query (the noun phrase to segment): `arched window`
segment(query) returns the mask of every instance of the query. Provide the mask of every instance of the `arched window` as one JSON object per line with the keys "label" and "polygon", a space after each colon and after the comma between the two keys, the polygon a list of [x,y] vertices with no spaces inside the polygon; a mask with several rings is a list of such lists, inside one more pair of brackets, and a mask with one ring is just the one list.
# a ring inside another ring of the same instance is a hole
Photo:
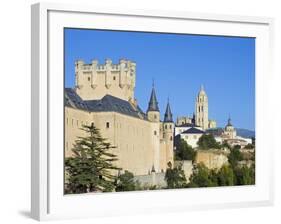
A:
{"label": "arched window", "polygon": [[170,129],[172,129],[172,125],[170,125]]}
{"label": "arched window", "polygon": [[170,138],[170,141],[174,140],[173,139],[172,135]]}
{"label": "arched window", "polygon": [[167,125],[165,125],[165,129],[167,129]]}
{"label": "arched window", "polygon": [[154,135],[157,135],[157,131],[154,131]]}

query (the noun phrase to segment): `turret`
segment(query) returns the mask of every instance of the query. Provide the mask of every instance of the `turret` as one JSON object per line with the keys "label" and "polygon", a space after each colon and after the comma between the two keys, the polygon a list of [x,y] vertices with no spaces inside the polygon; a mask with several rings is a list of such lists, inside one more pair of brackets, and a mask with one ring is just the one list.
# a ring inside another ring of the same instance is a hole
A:
{"label": "turret", "polygon": [[171,111],[169,102],[169,98],[168,101],[165,114],[164,117],[164,122],[172,122],[173,124],[173,120]]}
{"label": "turret", "polygon": [[152,90],[149,103],[148,106],[147,112],[148,120],[152,121],[153,122],[159,122],[160,120],[160,113],[158,105],[158,101],[157,100],[155,91],[154,84],[153,85]]}
{"label": "turret", "polygon": [[174,126],[172,114],[170,106],[169,99],[167,104],[165,113],[164,117],[163,126],[163,136],[165,141],[166,149],[166,165],[169,161],[170,162],[173,164],[173,155],[174,137]]}

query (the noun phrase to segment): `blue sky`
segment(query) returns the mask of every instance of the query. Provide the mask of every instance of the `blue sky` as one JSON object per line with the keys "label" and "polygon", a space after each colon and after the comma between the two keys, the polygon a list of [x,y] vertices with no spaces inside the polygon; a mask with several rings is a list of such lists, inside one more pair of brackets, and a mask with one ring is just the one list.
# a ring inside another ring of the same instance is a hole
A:
{"label": "blue sky", "polygon": [[173,34],[95,30],[77,29],[65,29],[65,87],[74,87],[74,64],[76,59],[81,59],[88,63],[93,59],[98,59],[100,63],[104,63],[106,58],[110,58],[117,64],[120,58],[124,58],[135,61],[137,65],[136,72],[136,84],[135,95],[141,108],[146,111],[152,87],[152,80],[154,79],[157,97],[161,114],[163,119],[168,96],[175,121],[177,116],[190,115],[194,112],[195,99],[202,83],[209,98],[209,118],[217,121],[218,126],[224,127],[230,114],[233,126],[255,130],[255,39],[251,38]]}

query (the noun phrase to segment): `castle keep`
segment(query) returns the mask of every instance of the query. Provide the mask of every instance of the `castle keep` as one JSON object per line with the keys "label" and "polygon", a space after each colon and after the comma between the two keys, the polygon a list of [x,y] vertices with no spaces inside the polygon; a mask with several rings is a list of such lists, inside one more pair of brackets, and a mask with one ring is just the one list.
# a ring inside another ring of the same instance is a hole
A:
{"label": "castle keep", "polygon": [[112,152],[118,157],[116,165],[137,175],[145,175],[150,174],[152,170],[158,173],[165,172],[168,162],[173,162],[173,140],[174,126],[172,114],[169,102],[167,104],[163,121],[160,120],[160,111],[157,100],[155,87],[153,85],[146,113],[138,106],[137,101],[134,97],[134,91],[136,83],[136,64],[128,60],[120,60],[118,64],[113,64],[111,60],[107,59],[105,64],[99,64],[97,60],[93,60],[91,64],[86,64],[81,60],[76,61],[75,66],[75,88],[65,88],[65,156],[68,157],[72,156],[72,148],[78,136],[83,136],[84,132],[79,129],[84,125],[89,125],[93,124],[100,130],[102,137],[107,138],[110,143],[115,147]]}

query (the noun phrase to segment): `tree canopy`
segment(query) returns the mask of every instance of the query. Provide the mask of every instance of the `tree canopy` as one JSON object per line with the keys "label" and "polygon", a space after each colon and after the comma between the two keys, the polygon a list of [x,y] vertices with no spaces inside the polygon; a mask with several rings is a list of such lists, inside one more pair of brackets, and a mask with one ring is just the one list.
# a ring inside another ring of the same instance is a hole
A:
{"label": "tree canopy", "polygon": [[78,137],[72,150],[73,156],[69,157],[65,159],[65,169],[66,173],[65,190],[66,193],[82,193],[100,191],[106,192],[107,191],[113,191],[115,186],[114,187],[114,182],[116,178],[113,174],[115,170],[120,170],[113,164],[117,159],[116,155],[110,152],[115,147],[108,143],[105,138],[102,138],[100,133],[98,129],[93,125],[89,126],[83,124],[82,130],[86,133],[86,137]]}
{"label": "tree canopy", "polygon": [[168,165],[168,167],[166,171],[165,178],[165,179],[167,183],[167,188],[171,189],[176,188],[181,188],[186,187],[186,178],[181,166],[176,167],[172,168],[172,165],[170,161],[167,165]]}
{"label": "tree canopy", "polygon": [[186,141],[182,139],[180,139],[180,140],[176,145],[176,151],[175,156],[176,160],[191,160],[193,161],[195,157],[196,153],[192,147],[186,143]]}
{"label": "tree canopy", "polygon": [[218,149],[220,148],[220,144],[217,142],[212,134],[205,134],[203,135],[199,138],[199,139],[197,143],[199,148],[202,149],[206,150],[209,149]]}
{"label": "tree canopy", "polygon": [[134,177],[133,173],[129,172],[130,171],[125,170],[124,174],[119,175],[117,179],[116,188],[116,190],[117,192],[122,191],[132,191],[136,190],[136,182],[134,181]]}

